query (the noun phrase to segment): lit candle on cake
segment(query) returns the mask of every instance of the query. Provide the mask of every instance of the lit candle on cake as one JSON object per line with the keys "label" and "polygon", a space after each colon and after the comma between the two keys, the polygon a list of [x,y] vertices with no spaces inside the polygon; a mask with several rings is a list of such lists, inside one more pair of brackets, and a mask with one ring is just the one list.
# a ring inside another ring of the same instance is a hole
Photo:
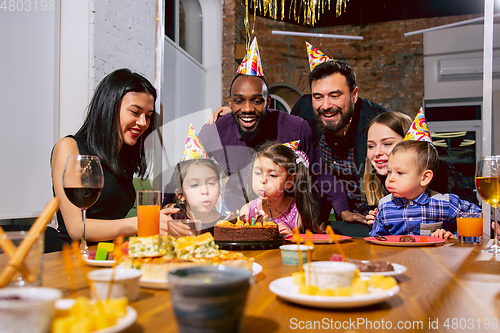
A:
{"label": "lit candle on cake", "polygon": [[239,218],[240,214],[239,216],[239,210],[236,211],[237,217],[237,223],[240,222],[240,216]]}

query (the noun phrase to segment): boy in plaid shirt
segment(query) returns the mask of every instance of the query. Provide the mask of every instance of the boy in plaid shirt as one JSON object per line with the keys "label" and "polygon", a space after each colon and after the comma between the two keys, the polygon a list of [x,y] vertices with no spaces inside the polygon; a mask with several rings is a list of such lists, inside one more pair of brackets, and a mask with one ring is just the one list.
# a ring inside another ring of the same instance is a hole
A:
{"label": "boy in plaid shirt", "polygon": [[379,202],[375,220],[370,236],[381,235],[402,235],[406,234],[427,235],[443,238],[455,238],[450,231],[451,227],[456,228],[456,218],[459,212],[482,212],[479,207],[452,194],[431,194],[427,188],[436,173],[439,162],[438,154],[432,143],[425,141],[413,141],[402,141],[393,148],[388,161],[388,175],[386,181],[386,187],[390,194],[383,198]]}

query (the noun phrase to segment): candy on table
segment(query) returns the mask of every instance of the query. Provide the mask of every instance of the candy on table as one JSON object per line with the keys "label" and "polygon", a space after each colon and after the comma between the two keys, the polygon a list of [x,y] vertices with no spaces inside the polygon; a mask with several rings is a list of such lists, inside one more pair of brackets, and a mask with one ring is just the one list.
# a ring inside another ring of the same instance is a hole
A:
{"label": "candy on table", "polygon": [[95,260],[107,260],[108,252],[105,248],[98,248],[95,255]]}
{"label": "candy on table", "polygon": [[110,252],[114,251],[114,243],[106,242],[99,242],[98,245],[98,249],[104,249],[108,252]]}

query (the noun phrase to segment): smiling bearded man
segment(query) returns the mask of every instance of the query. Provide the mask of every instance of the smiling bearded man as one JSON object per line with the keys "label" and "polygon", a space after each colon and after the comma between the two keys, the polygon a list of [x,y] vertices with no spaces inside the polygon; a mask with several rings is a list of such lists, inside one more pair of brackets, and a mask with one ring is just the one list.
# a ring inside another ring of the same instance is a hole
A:
{"label": "smiling bearded man", "polygon": [[[291,113],[307,120],[314,131],[313,139],[319,148],[324,170],[324,176],[320,181],[332,183],[341,182],[349,204],[350,211],[341,211],[335,210],[337,220],[332,226],[337,232],[356,237],[367,236],[370,229],[365,216],[368,212],[368,206],[361,190],[360,184],[363,173],[366,156],[367,137],[364,129],[368,122],[386,109],[368,100],[359,98],[355,72],[348,64],[324,57],[328,59],[311,66],[311,71],[309,78],[311,93],[302,96],[296,103]],[[322,193],[320,219],[324,220],[329,216],[334,201],[333,197],[334,193]],[[342,224],[339,220],[359,223]]]}

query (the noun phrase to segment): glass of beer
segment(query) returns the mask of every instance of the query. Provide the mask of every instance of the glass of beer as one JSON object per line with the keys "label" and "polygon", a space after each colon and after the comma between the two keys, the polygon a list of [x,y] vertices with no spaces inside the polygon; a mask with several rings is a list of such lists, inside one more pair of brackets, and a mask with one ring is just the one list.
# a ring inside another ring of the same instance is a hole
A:
{"label": "glass of beer", "polygon": [[498,217],[498,209],[500,205],[500,185],[499,181],[500,171],[500,156],[485,156],[480,158],[477,165],[475,177],[475,182],[476,188],[479,194],[484,201],[493,208],[494,226],[495,224],[494,237],[494,244],[491,246],[482,250],[483,252],[500,253],[500,247],[498,244],[497,230],[496,232]]}
{"label": "glass of beer", "polygon": [[457,233],[459,242],[464,243],[481,244],[482,240],[483,228],[483,218],[482,213],[459,213],[457,217]]}
{"label": "glass of beer", "polygon": [[145,237],[159,234],[160,224],[160,215],[161,195],[161,191],[148,190],[144,191],[137,191],[137,216],[138,226],[137,237]]}

